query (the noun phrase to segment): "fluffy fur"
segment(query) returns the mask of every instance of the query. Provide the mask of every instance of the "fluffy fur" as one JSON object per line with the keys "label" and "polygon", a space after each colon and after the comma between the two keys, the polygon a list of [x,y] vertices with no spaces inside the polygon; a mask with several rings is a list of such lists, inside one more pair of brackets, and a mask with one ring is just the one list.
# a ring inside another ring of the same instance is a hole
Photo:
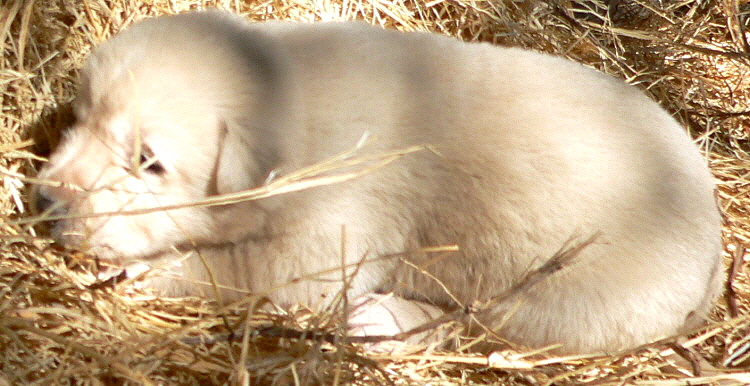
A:
{"label": "fluffy fur", "polygon": [[[249,202],[215,207],[194,207],[137,215],[66,218],[53,223],[52,234],[62,244],[87,250],[107,260],[149,262],[182,259],[182,266],[170,268],[181,278],[158,278],[150,284],[168,294],[203,294],[209,278],[200,255],[223,288],[225,301],[248,292],[266,294],[278,304],[326,305],[342,287],[340,264],[364,261],[348,286],[353,305],[377,298],[384,301],[352,317],[359,327],[369,319],[377,331],[399,332],[449,310],[499,295],[556,253],[573,236],[601,235],[569,265],[521,295],[476,316],[506,339],[532,347],[560,343],[559,352],[617,351],[681,332],[702,320],[720,285],[720,216],[714,201],[712,178],[703,159],[685,132],[668,114],[634,88],[567,60],[518,49],[464,43],[438,35],[389,31],[359,23],[245,23],[237,17],[217,12],[201,12],[142,21],[95,49],[84,69],[75,109],[77,121],[42,171],[40,177],[65,183],[60,187],[39,187],[40,209],[72,216],[180,204],[263,185],[270,174],[284,174],[353,148],[365,132],[371,135],[370,154],[424,144],[429,147],[355,180]],[[411,253],[394,259],[383,256],[456,243],[459,252]],[[313,279],[294,280],[327,270],[332,272]]]}

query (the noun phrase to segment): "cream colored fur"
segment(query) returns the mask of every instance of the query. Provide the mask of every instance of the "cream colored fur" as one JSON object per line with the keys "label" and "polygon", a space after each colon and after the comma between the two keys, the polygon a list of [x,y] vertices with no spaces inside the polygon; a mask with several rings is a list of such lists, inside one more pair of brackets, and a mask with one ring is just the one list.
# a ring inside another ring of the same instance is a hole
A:
{"label": "cream colored fur", "polygon": [[[430,277],[395,257],[362,264],[347,293],[355,304],[393,292],[384,312],[365,310],[376,331],[400,331],[443,312],[497,296],[547,260],[571,238],[601,235],[568,266],[520,296],[476,316],[489,327],[497,324],[500,336],[531,347],[560,343],[559,352],[617,351],[682,332],[702,319],[720,289],[720,216],[714,201],[712,177],[694,144],[673,118],[635,88],[563,59],[518,49],[464,43],[434,34],[390,32],[360,23],[247,23],[218,11],[157,18],[139,23],[95,49],[84,70],[76,105],[77,122],[41,172],[41,177],[66,183],[65,187],[40,187],[40,205],[57,214],[111,212],[193,202],[206,197],[261,186],[272,172],[282,175],[353,148],[365,132],[370,134],[369,154],[427,144],[430,150],[416,152],[356,180],[250,202],[218,207],[196,207],[132,216],[116,215],[58,220],[51,230],[57,241],[111,260],[158,262],[186,255],[182,268],[170,268],[185,279],[209,280],[198,254],[203,256],[221,285],[238,289],[223,291],[224,300],[237,298],[247,291],[266,294],[278,304],[326,305],[341,288],[342,245],[347,264],[431,246],[458,244],[460,252],[406,255],[405,260],[429,273]],[[213,294],[192,281],[164,277],[150,284],[168,294]],[[138,172],[138,163],[152,156],[159,164]],[[323,279],[292,280],[332,268]]]}

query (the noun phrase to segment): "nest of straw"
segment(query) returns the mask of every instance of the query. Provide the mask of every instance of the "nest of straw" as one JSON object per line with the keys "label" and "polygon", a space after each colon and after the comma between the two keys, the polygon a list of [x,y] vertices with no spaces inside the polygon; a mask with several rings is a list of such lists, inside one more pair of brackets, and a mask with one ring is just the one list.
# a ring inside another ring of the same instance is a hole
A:
{"label": "nest of straw", "polygon": [[[750,382],[750,321],[746,315],[750,294],[743,256],[750,237],[750,180],[748,82],[750,45],[745,32],[750,5],[738,0],[643,0],[417,1],[405,0],[274,0],[244,1],[153,0],[148,2],[84,0],[80,2],[9,0],[0,5],[2,120],[0,135],[0,384],[414,384],[559,384],[572,383],[599,384],[738,384]],[[486,356],[462,352],[432,352],[416,347],[410,355],[375,354],[344,340],[338,332],[335,315],[318,315],[300,307],[285,314],[253,313],[253,307],[221,307],[200,298],[157,298],[127,283],[98,282],[99,264],[87,256],[60,250],[18,219],[27,216],[27,193],[39,164],[71,119],[70,106],[78,70],[91,47],[140,18],[202,7],[218,7],[233,10],[252,20],[289,19],[302,21],[360,19],[391,28],[438,32],[469,41],[478,40],[533,49],[567,57],[637,85],[679,118],[707,156],[718,185],[717,197],[725,216],[727,290],[706,328],[682,340],[659,342],[618,356],[563,358],[515,349]]]}

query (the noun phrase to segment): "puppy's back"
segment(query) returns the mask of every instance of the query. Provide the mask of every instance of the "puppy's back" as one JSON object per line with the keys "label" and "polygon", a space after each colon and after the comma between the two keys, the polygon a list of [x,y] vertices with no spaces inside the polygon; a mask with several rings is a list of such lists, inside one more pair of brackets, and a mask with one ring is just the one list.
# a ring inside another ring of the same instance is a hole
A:
{"label": "puppy's back", "polygon": [[[355,23],[315,25],[263,24],[255,27],[275,37],[287,49],[300,92],[306,125],[306,162],[316,161],[345,150],[367,131],[385,148],[428,143],[438,155],[416,155],[393,167],[408,169],[362,179],[361,184],[405,199],[389,201],[388,213],[413,215],[412,224],[433,245],[458,243],[462,258],[445,260],[429,269],[463,304],[495,296],[554,253],[573,236],[600,235],[594,244],[584,250],[574,265],[542,283],[512,313],[501,331],[509,338],[534,345],[564,342],[568,351],[621,348],[679,332],[702,318],[718,292],[721,274],[720,217],[713,198],[714,184],[706,163],[684,131],[670,115],[635,88],[566,60],[518,49],[464,43],[430,34],[404,34]],[[386,287],[409,296],[416,287],[419,297],[439,302],[446,298],[443,290],[419,272],[399,268],[396,281],[406,285]],[[340,200],[371,200],[374,208],[381,197],[362,196],[362,187],[350,196],[340,194]],[[488,320],[503,320],[504,304]]]}

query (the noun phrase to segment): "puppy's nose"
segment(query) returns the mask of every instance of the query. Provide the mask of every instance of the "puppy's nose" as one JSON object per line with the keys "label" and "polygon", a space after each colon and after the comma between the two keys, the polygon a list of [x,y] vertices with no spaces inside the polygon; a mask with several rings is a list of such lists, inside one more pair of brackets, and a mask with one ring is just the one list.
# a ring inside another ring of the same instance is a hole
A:
{"label": "puppy's nose", "polygon": [[60,215],[65,213],[65,208],[53,198],[43,189],[39,189],[35,192],[35,196],[33,200],[34,208],[35,212],[39,214],[47,212],[51,210],[50,214],[55,215]]}
{"label": "puppy's nose", "polygon": [[48,197],[43,193],[37,190],[34,203],[35,207],[35,211],[38,213],[42,213],[48,210],[54,203],[54,201]]}

